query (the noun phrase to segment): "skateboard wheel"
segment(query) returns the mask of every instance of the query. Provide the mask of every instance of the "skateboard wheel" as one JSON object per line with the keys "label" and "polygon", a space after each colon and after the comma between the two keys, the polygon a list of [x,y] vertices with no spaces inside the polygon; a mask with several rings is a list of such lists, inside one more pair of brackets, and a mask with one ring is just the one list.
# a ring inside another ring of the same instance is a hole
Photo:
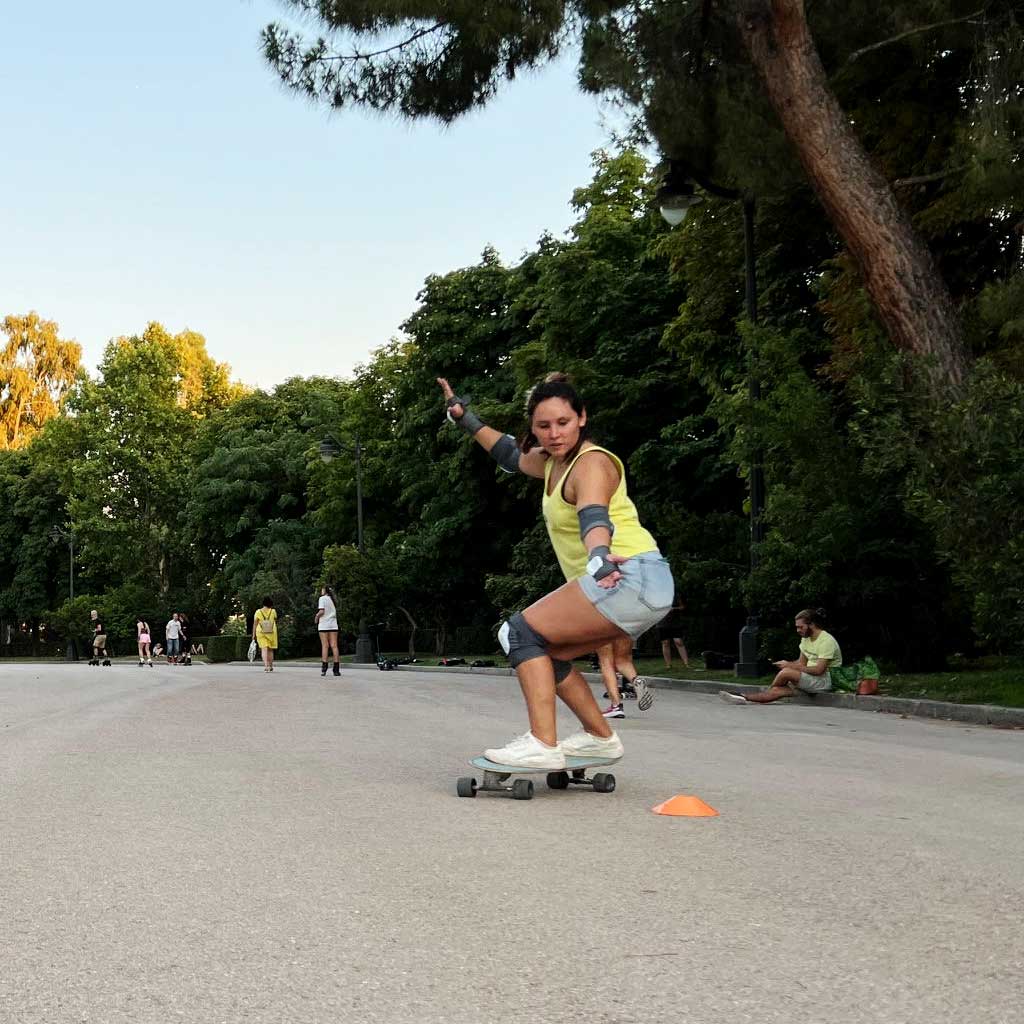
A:
{"label": "skateboard wheel", "polygon": [[567,772],[563,771],[548,773],[546,780],[547,784],[550,789],[561,790],[567,789],[569,785],[569,776]]}
{"label": "skateboard wheel", "polygon": [[457,792],[459,797],[475,797],[477,794],[477,783],[475,778],[465,777],[460,777],[457,782]]}
{"label": "skateboard wheel", "polygon": [[596,773],[593,778],[593,787],[595,791],[609,793],[614,791],[616,787],[616,783],[615,776],[609,773]]}
{"label": "skateboard wheel", "polygon": [[518,779],[513,783],[512,790],[513,799],[522,800],[527,800],[532,799],[534,787],[532,781],[528,779]]}

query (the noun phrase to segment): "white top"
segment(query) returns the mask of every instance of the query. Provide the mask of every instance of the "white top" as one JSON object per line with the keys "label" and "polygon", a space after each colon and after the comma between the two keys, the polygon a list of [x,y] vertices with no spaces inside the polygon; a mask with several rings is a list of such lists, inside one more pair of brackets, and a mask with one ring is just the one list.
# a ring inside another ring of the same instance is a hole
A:
{"label": "white top", "polygon": [[172,619],[166,624],[165,631],[165,635],[167,639],[179,639],[181,635],[181,625],[179,621]]}
{"label": "white top", "polygon": [[334,603],[328,595],[323,595],[319,597],[318,608],[324,610],[324,615],[319,619],[318,626],[319,631],[338,631],[337,611]]}

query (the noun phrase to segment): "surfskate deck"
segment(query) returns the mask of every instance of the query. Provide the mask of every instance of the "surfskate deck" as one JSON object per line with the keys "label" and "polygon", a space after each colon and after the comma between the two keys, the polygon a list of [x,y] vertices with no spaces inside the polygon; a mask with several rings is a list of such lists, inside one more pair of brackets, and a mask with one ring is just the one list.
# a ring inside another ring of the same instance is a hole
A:
{"label": "surfskate deck", "polygon": [[616,785],[614,774],[599,771],[588,779],[587,774],[588,769],[608,766],[616,763],[618,759],[600,758],[566,757],[566,769],[552,771],[545,768],[532,768],[501,765],[480,756],[471,759],[469,763],[483,772],[483,780],[480,784],[475,777],[460,777],[457,783],[457,792],[460,797],[475,797],[478,792],[487,792],[509,794],[515,799],[524,800],[532,799],[534,792],[533,780],[523,778],[516,779],[509,785],[508,780],[514,775],[546,774],[546,781],[549,788],[554,790],[567,789],[572,785],[590,787],[598,792],[613,792]]}

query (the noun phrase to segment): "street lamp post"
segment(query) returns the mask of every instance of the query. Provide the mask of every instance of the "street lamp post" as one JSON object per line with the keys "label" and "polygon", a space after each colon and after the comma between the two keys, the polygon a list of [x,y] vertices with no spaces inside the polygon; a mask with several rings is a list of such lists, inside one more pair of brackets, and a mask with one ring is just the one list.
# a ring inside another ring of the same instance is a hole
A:
{"label": "street lamp post", "polygon": [[[670,161],[668,171],[656,197],[662,217],[673,227],[682,222],[691,208],[703,200],[694,187],[694,180],[705,190],[722,198],[735,199],[742,198],[744,229],[745,309],[747,319],[752,326],[757,322],[756,257],[754,232],[756,201],[752,194],[724,188],[693,177],[674,161]],[[762,452],[755,446],[750,464],[750,564],[752,573],[757,569],[759,558],[759,546],[763,538],[764,485]],[[760,674],[758,614],[750,607],[746,623],[739,633],[739,658],[734,670],[737,676],[755,678]],[[752,360],[748,375],[749,399],[754,410],[760,399],[760,378]]]}
{"label": "street lamp post", "polygon": [[[74,552],[75,536],[72,530],[56,526],[51,531],[50,536],[55,543],[66,542],[69,546],[69,600],[74,601]],[[77,645],[74,637],[69,635],[66,648],[66,661],[78,661]]]}
{"label": "street lamp post", "polygon": [[[358,435],[354,435],[352,445],[348,446],[338,442],[333,436],[329,435],[319,443],[319,454],[322,461],[327,465],[343,451],[351,451],[354,457],[356,474],[357,508],[357,547],[360,554],[364,554],[363,506],[361,461],[362,457],[362,448]],[[369,634],[365,614],[360,610],[359,622],[354,659],[356,663],[367,664],[375,662],[372,639]]]}

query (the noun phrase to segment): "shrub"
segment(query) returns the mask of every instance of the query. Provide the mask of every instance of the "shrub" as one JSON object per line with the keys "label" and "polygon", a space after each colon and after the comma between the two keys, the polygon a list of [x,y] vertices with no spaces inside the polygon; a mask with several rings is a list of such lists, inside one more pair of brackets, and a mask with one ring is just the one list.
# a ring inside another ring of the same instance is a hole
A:
{"label": "shrub", "polygon": [[227,662],[247,659],[248,636],[220,636],[207,637],[205,650],[207,659],[211,662]]}

